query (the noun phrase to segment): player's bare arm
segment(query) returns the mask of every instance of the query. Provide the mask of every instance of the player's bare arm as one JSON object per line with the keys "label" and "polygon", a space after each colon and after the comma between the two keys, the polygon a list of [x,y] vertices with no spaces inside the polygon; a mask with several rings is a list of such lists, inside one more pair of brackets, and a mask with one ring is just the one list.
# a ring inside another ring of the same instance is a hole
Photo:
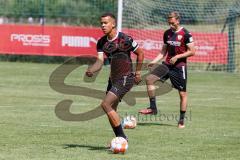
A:
{"label": "player's bare arm", "polygon": [[154,58],[155,59],[151,61],[148,65],[148,67],[151,67],[158,62],[163,59],[164,59],[165,56],[167,51],[167,46],[168,45],[164,44],[161,51],[158,55],[158,56]]}
{"label": "player's bare arm", "polygon": [[86,74],[88,77],[92,77],[94,73],[100,70],[101,70],[102,67],[104,62],[104,58],[103,53],[102,53],[98,54],[98,56],[96,62],[91,66],[87,69]]}
{"label": "player's bare arm", "polygon": [[140,81],[141,83],[141,70],[143,62],[144,56],[144,54],[142,50],[143,49],[137,48],[135,52],[134,52],[137,56],[137,61],[135,75],[135,82],[137,85]]}
{"label": "player's bare arm", "polygon": [[195,55],[195,48],[194,43],[190,43],[188,44],[187,45],[187,51],[185,53],[181,54],[179,54],[171,58],[170,63],[173,64],[179,59],[181,58],[185,58],[190,57],[194,55]]}

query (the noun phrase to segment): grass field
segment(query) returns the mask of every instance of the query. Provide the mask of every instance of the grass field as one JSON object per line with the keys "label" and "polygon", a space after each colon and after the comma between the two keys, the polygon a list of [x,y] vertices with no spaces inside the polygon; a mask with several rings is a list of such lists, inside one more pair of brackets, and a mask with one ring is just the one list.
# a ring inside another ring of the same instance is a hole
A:
{"label": "grass field", "polygon": [[[189,106],[187,114],[186,129],[178,129],[176,126],[177,123],[173,116],[178,116],[179,108],[179,100],[177,92],[174,90],[168,93],[158,97],[158,105],[162,115],[164,116],[156,118],[144,117],[137,115],[137,111],[142,108],[148,106],[148,98],[137,98],[137,104],[134,106],[129,106],[123,101],[119,106],[119,113],[123,116],[126,114],[132,114],[138,116],[138,125],[136,129],[126,131],[129,138],[129,149],[127,153],[123,155],[119,154],[112,154],[106,150],[106,145],[113,137],[113,133],[105,115],[89,121],[79,122],[72,122],[60,120],[55,114],[55,107],[57,103],[65,99],[71,99],[74,101],[70,111],[73,113],[80,113],[95,108],[102,100],[78,95],[66,95],[55,91],[49,87],[49,78],[51,74],[59,65],[57,64],[44,64],[0,62],[0,66],[1,70],[0,75],[0,127],[1,131],[0,136],[0,160],[11,160],[78,160],[144,160],[146,159],[157,160],[237,160],[240,156],[240,79],[240,74],[205,72],[189,72],[188,88],[189,92]],[[83,75],[86,65],[73,71],[66,80],[66,83],[78,86],[86,86],[104,91],[106,86],[108,67],[104,68],[95,83],[87,83],[83,82]]]}

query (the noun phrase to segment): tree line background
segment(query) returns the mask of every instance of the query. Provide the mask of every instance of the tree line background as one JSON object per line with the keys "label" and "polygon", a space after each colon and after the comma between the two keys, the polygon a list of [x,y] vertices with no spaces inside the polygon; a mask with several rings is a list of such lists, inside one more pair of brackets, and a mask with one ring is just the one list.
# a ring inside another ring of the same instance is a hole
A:
{"label": "tree line background", "polygon": [[[98,26],[99,24],[98,19],[101,14],[105,12],[112,12],[117,16],[117,10],[118,0],[0,0],[0,15],[5,23],[41,23],[40,20],[44,17],[44,24],[55,24],[78,25],[89,25]],[[210,16],[214,17],[219,15],[221,9],[230,5],[238,2],[234,0],[227,1],[221,0],[221,3],[217,0],[214,1],[210,0],[197,1],[193,0],[152,0],[148,1],[142,0],[134,1],[136,0],[124,0],[124,7],[128,7],[133,5],[132,13],[124,13],[130,16],[135,13],[134,9],[138,10],[138,5],[143,4],[150,5],[158,1],[159,6],[152,6],[148,9],[151,13],[152,23],[157,23],[164,20],[167,13],[168,13],[172,10],[181,10],[182,22],[185,23],[197,23],[201,21],[205,20],[205,18]],[[149,18],[144,16],[144,12],[141,18]]]}
{"label": "tree line background", "polygon": [[98,19],[100,15],[104,12],[110,12],[117,13],[117,0],[0,0],[0,16],[4,19],[5,23],[40,23],[41,19],[44,18],[44,24],[53,24],[82,25],[99,25]]}

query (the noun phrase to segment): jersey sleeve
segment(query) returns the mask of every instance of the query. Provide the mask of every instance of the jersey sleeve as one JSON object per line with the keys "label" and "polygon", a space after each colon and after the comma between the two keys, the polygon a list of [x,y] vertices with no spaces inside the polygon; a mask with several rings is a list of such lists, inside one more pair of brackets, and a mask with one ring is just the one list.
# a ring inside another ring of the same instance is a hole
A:
{"label": "jersey sleeve", "polygon": [[167,34],[167,32],[168,31],[164,32],[163,39],[164,44],[167,44],[167,37],[168,39]]}
{"label": "jersey sleeve", "polygon": [[192,43],[193,42],[193,38],[191,33],[190,32],[186,32],[188,33],[185,33],[184,38],[184,42],[187,46],[188,43]]}
{"label": "jersey sleeve", "polygon": [[103,54],[104,53],[103,50],[103,40],[101,39],[99,40],[98,40],[97,44],[96,48],[97,46],[97,53],[99,54]]}
{"label": "jersey sleeve", "polygon": [[131,50],[132,52],[136,51],[139,46],[139,44],[134,40],[133,39],[131,36],[128,36],[128,40],[130,41],[131,45]]}

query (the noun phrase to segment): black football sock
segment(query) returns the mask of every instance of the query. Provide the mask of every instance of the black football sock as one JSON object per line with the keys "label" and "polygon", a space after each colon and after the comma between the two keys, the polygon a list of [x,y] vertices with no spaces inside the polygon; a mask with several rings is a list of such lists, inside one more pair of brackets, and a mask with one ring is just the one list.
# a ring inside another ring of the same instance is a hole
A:
{"label": "black football sock", "polygon": [[121,125],[120,123],[120,125],[116,127],[112,127],[114,132],[117,138],[118,137],[122,137],[126,139],[127,139],[126,135],[124,134],[123,129]]}
{"label": "black football sock", "polygon": [[181,111],[180,109],[180,119],[178,120],[183,121],[184,121],[185,116],[185,112],[187,111]]}
{"label": "black football sock", "polygon": [[156,103],[156,98],[155,97],[151,97],[149,98],[150,104],[150,108],[156,110],[157,110]]}

